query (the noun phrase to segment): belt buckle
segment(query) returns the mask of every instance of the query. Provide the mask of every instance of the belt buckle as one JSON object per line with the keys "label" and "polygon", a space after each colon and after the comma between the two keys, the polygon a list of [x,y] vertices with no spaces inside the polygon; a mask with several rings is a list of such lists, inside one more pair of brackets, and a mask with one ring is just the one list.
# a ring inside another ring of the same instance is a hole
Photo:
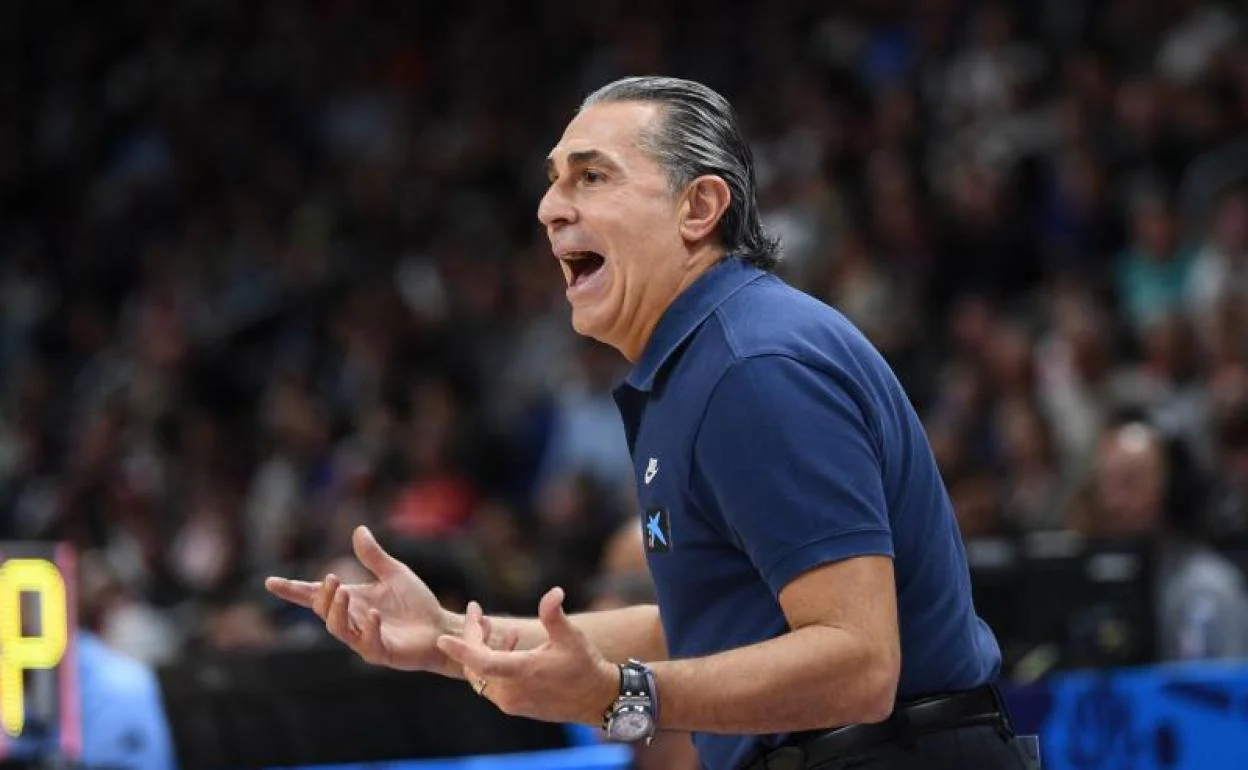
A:
{"label": "belt buckle", "polygon": [[784,746],[764,755],[760,770],[805,770],[805,753],[799,746]]}

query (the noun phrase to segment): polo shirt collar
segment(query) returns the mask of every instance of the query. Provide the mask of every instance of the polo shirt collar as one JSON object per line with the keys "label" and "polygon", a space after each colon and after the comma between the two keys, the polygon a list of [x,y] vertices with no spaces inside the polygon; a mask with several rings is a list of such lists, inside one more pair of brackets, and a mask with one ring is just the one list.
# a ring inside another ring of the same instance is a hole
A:
{"label": "polo shirt collar", "polygon": [[639,391],[650,391],[658,373],[686,339],[727,299],[738,290],[767,273],[737,258],[730,256],[708,270],[675,299],[660,319],[645,346],[640,357],[625,380],[626,384]]}

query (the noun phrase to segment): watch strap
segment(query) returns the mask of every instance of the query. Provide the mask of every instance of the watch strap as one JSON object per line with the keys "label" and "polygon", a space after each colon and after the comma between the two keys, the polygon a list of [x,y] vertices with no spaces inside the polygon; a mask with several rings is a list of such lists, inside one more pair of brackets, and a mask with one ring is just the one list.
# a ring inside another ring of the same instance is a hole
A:
{"label": "watch strap", "polygon": [[619,697],[650,697],[650,688],[644,668],[633,664],[633,660],[620,665],[621,676]]}
{"label": "watch strap", "polygon": [[659,719],[659,701],[656,682],[653,671],[650,667],[642,665],[642,669],[645,681],[647,694],[650,700],[656,732],[658,731]]}
{"label": "watch strap", "polygon": [[652,670],[638,660],[631,659],[624,663],[618,664],[620,675],[619,693],[617,699],[605,712],[603,722],[603,729],[609,732],[613,718],[623,709],[641,709],[649,712],[652,724],[651,734],[644,740],[648,746],[658,730],[658,703],[654,676]]}

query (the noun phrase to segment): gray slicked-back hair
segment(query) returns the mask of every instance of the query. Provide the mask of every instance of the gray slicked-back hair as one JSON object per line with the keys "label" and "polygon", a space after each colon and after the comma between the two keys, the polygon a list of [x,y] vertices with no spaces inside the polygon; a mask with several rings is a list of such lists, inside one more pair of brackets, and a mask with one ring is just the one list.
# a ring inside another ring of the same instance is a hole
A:
{"label": "gray slicked-back hair", "polygon": [[728,253],[765,270],[772,270],[778,262],[779,242],[763,229],[757,201],[755,168],[751,151],[738,126],[734,111],[727,100],[709,87],[693,81],[661,76],[638,76],[617,80],[591,93],[582,104],[582,109],[595,104],[632,101],[657,103],[663,106],[661,124],[642,138],[643,147],[666,171],[670,188],[675,194],[700,175],[717,175],[725,181],[731,192],[731,200],[718,225],[717,232]]}

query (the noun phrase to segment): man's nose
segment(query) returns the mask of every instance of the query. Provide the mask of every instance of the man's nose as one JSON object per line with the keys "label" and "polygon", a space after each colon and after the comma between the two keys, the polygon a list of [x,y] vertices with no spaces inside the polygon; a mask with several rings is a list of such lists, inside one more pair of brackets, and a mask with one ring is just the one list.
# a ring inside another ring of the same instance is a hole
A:
{"label": "man's nose", "polygon": [[574,207],[562,192],[557,184],[552,184],[539,203],[537,214],[539,221],[549,230],[574,221],[576,215]]}

